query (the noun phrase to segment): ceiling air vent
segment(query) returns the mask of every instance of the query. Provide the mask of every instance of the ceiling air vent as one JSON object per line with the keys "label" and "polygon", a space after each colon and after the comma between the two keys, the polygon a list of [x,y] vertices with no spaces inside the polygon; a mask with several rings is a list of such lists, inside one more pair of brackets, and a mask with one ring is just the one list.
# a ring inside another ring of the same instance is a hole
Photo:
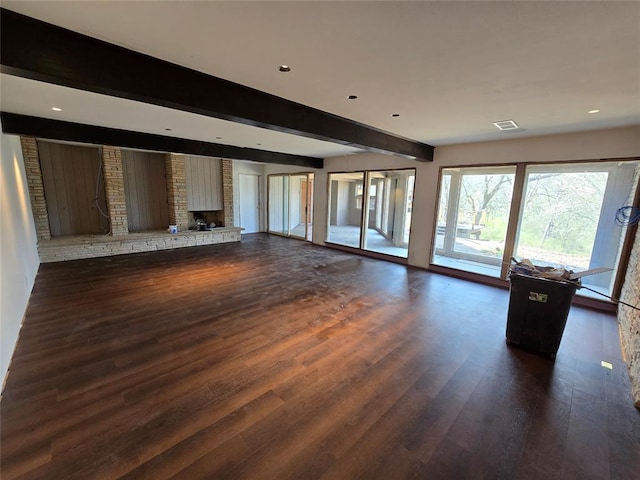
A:
{"label": "ceiling air vent", "polygon": [[493,123],[499,130],[504,131],[516,130],[520,128],[519,127],[514,120],[504,120],[502,121],[493,122]]}

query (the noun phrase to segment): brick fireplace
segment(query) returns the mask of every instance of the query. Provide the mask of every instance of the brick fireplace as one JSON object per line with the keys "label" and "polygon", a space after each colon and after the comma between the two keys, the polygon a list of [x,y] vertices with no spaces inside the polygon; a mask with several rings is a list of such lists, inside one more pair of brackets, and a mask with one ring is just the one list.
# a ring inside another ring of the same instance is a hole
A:
{"label": "brick fireplace", "polygon": [[[188,212],[187,207],[187,189],[185,171],[185,160],[183,155],[170,153],[165,154],[165,168],[169,224],[177,224],[179,231],[176,235],[164,231],[129,233],[121,148],[114,146],[102,146],[102,170],[110,230],[108,235],[77,235],[52,238],[49,223],[49,214],[46,199],[37,143],[34,137],[21,137],[21,142],[33,215],[35,223],[40,259],[42,263],[84,258],[88,258],[183,247],[240,241],[240,228],[233,227],[233,176],[231,160],[222,160],[223,210],[211,212]],[[204,217],[208,225],[215,222],[217,229],[201,232],[188,229],[195,224],[197,216]]]}

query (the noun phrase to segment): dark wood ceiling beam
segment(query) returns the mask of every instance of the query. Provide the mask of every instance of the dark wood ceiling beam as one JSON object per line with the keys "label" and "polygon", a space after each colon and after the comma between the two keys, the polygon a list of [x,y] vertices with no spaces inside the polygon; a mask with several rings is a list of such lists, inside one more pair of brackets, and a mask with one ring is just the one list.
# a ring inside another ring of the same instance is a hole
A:
{"label": "dark wood ceiling beam", "polygon": [[116,129],[48,119],[5,112],[0,112],[3,133],[22,135],[54,140],[69,141],[100,145],[108,145],[146,150],[226,158],[227,159],[250,160],[259,162],[298,166],[306,168],[323,168],[323,159],[314,157],[303,156],[213,143],[195,140]]}
{"label": "dark wood ceiling beam", "polygon": [[432,162],[434,147],[386,132],[363,124],[175,64],[146,55],[56,26],[1,8],[0,13],[0,58],[2,72],[18,76],[84,90],[158,105],[231,121],[331,142],[377,152]]}

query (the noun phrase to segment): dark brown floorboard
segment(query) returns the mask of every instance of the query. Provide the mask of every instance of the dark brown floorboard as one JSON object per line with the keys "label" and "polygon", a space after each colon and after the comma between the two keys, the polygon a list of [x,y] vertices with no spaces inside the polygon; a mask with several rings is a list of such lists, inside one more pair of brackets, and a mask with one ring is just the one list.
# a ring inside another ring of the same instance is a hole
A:
{"label": "dark brown floorboard", "polygon": [[[631,402],[627,372],[620,355],[616,320],[613,316],[573,307],[556,361],[507,346],[504,339],[508,291],[278,237],[260,234],[244,236],[242,243],[41,265],[1,401],[1,475],[3,479],[388,479],[640,479],[640,415]],[[613,363],[613,371],[600,367],[601,359]]]}

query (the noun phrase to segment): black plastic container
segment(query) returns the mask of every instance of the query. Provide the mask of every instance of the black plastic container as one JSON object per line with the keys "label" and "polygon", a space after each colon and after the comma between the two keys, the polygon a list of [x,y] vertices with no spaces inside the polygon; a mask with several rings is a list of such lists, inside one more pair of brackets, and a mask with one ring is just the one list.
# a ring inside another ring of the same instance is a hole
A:
{"label": "black plastic container", "polygon": [[554,359],[561,341],[572,301],[579,284],[570,282],[552,280],[515,273],[511,273],[509,279],[511,284],[509,306],[506,331],[506,340],[508,344],[515,344],[531,351],[547,355]]}

